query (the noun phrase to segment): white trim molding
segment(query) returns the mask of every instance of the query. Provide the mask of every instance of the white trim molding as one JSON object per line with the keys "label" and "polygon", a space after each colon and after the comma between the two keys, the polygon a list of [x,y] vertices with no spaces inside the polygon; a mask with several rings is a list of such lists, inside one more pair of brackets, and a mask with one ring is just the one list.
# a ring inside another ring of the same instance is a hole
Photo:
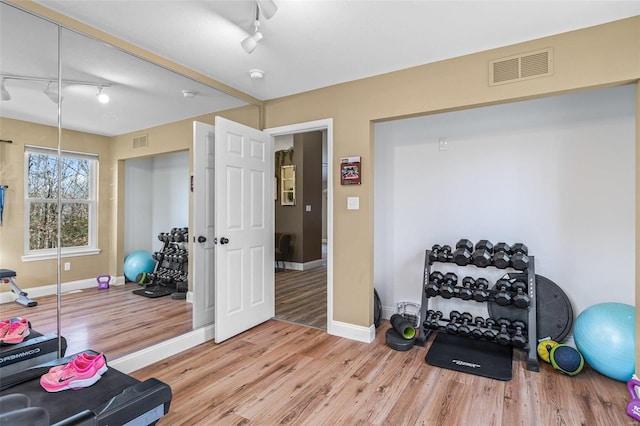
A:
{"label": "white trim molding", "polygon": [[376,330],[374,325],[367,327],[355,325],[338,321],[330,321],[330,327],[328,327],[328,334],[337,336],[366,343],[372,343],[375,339]]}

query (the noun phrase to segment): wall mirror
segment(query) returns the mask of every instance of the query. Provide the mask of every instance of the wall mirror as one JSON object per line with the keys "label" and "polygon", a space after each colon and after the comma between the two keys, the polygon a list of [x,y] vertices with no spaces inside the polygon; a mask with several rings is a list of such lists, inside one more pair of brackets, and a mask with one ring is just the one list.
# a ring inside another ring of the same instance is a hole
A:
{"label": "wall mirror", "polygon": [[[124,283],[123,262],[132,251],[142,250],[152,253],[160,250],[159,233],[189,226],[192,120],[212,122],[216,113],[257,128],[259,121],[259,107],[84,35],[60,26],[9,4],[0,2],[0,69],[3,99],[0,108],[0,139],[13,141],[0,144],[0,184],[10,186],[6,191],[4,221],[0,229],[0,267],[17,271],[16,282],[39,304],[31,308],[16,304],[6,284],[0,290],[3,316],[27,317],[40,333],[60,333],[66,340],[68,354],[89,348],[104,352],[113,359],[192,330],[192,303],[167,297],[154,299],[133,295],[132,291],[142,287],[137,283]],[[29,178],[49,199],[30,197]],[[97,276],[111,275],[110,288],[98,290]],[[28,239],[37,231],[50,237],[39,245]],[[60,249],[57,236],[57,212],[60,211]],[[138,193],[149,197],[142,201],[129,195]],[[102,104],[100,95],[108,95],[109,101]],[[41,177],[57,171],[48,181]],[[40,168],[27,166],[39,162]]]}
{"label": "wall mirror", "polygon": [[296,204],[296,167],[297,166],[293,165],[280,166],[281,196],[281,205],[286,206],[291,206]]}

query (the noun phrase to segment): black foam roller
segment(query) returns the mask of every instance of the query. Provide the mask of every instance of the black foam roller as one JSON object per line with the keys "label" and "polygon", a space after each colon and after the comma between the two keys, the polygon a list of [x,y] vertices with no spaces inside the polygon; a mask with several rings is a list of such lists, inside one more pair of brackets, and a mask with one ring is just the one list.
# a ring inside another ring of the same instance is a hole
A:
{"label": "black foam roller", "polygon": [[405,339],[414,339],[416,332],[415,328],[413,327],[405,317],[399,314],[393,314],[390,319],[393,329],[397,332],[399,336]]}

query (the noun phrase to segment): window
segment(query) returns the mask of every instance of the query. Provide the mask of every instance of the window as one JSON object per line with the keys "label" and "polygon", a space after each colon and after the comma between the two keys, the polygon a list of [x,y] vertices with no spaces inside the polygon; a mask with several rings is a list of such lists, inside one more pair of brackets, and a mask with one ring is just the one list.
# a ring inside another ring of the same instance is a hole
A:
{"label": "window", "polygon": [[61,237],[62,254],[91,254],[96,251],[96,192],[96,171],[98,159],[96,155],[65,151],[61,151],[61,163],[60,174],[58,174],[58,163],[57,150],[27,146],[25,150],[25,258],[46,258],[56,254],[58,241],[57,235],[58,223],[58,182],[60,187]]}

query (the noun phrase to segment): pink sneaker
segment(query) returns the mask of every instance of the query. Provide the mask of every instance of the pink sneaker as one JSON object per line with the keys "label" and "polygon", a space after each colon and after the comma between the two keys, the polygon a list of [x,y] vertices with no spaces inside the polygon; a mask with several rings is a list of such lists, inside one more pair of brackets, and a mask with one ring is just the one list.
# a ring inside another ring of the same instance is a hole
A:
{"label": "pink sneaker", "polygon": [[11,322],[10,321],[9,319],[5,320],[0,321],[0,341],[6,335],[10,327]]}
{"label": "pink sneaker", "polygon": [[[86,366],[87,363],[95,362],[95,368],[97,369],[100,376],[104,374],[108,369],[105,358],[102,353],[96,355],[92,355],[82,352],[82,353],[75,355],[70,362],[75,362],[81,366]],[[48,373],[52,373],[60,370],[66,367],[66,364],[51,367]]]}
{"label": "pink sneaker", "polygon": [[0,342],[7,344],[14,344],[21,343],[30,333],[29,324],[27,318],[23,318],[18,321],[11,322],[8,330],[4,336],[0,338]]}
{"label": "pink sneaker", "polygon": [[79,389],[88,387],[100,380],[101,376],[100,370],[107,371],[106,363],[102,364],[102,368],[98,367],[97,359],[104,358],[100,355],[94,357],[93,361],[88,361],[79,357],[66,364],[61,368],[55,371],[47,373],[41,377],[40,382],[41,386],[48,392],[57,392],[69,389]]}

